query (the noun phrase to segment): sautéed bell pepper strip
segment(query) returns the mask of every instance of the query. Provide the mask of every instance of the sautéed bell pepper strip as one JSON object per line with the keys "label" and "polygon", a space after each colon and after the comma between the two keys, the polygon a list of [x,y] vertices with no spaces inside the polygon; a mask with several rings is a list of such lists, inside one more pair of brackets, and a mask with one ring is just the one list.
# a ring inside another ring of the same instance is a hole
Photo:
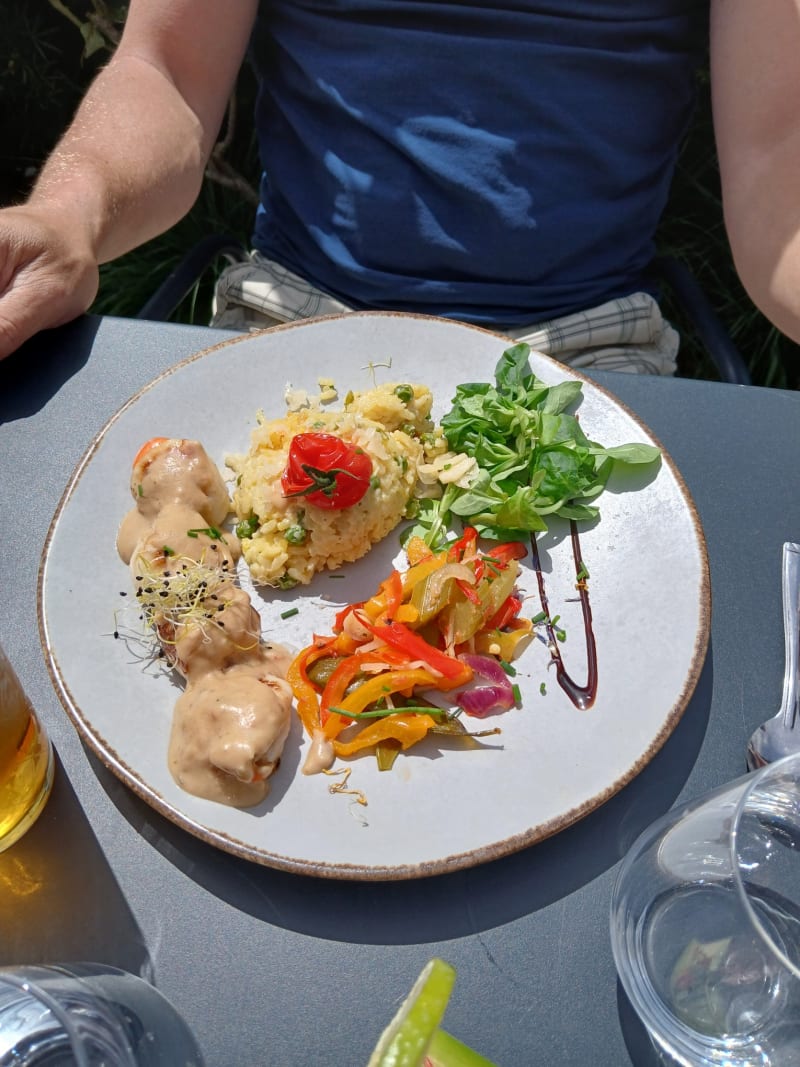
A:
{"label": "saut\u00e9ed bell pepper strip", "polygon": [[402,604],[403,596],[403,582],[400,574],[397,570],[393,570],[390,576],[382,582],[377,593],[362,605],[363,610],[370,619],[374,620],[385,616],[392,617]]}
{"label": "saut\u00e9ed bell pepper strip", "polygon": [[289,666],[286,676],[296,699],[298,715],[307,733],[312,736],[315,729],[319,728],[319,697],[317,689],[308,676],[307,670],[316,660],[329,655],[334,638],[323,638],[304,649],[296,656]]}
{"label": "saut\u00e9ed bell pepper strip", "polygon": [[500,607],[496,614],[488,620],[483,628],[491,630],[495,629],[500,630],[505,628],[518,616],[522,606],[522,600],[513,594],[510,594]]}
{"label": "saut\u00e9ed bell pepper strip", "polygon": [[[450,685],[443,685],[444,679],[421,667],[392,669],[372,677],[349,693],[335,708],[335,713],[345,717],[348,713],[359,714],[373,704],[395,693],[411,695],[415,687],[441,689],[454,687]],[[470,678],[473,672],[468,667]]]}
{"label": "saut\u00e9ed bell pepper strip", "polygon": [[[453,688],[472,680],[472,670],[458,659],[433,647],[421,636],[400,622],[389,619],[385,621],[366,625],[373,635],[393,647],[408,654],[412,660],[422,661],[441,677],[438,688]],[[442,681],[449,683],[443,686]]]}
{"label": "saut\u00e9ed bell pepper strip", "polygon": [[349,756],[366,748],[372,747],[388,739],[396,739],[404,750],[421,741],[436,724],[436,720],[432,716],[425,714],[412,714],[408,715],[398,714],[382,718],[364,728],[352,741],[345,742],[334,740],[333,745],[337,756]]}
{"label": "saut\u00e9ed bell pepper strip", "polygon": [[325,686],[320,697],[318,710],[319,724],[323,729],[324,736],[329,739],[336,736],[350,722],[341,716],[330,711],[331,706],[338,706],[344,699],[346,691],[362,671],[364,657],[354,654],[340,662],[332,673]]}
{"label": "saut\u00e9ed bell pepper strip", "polygon": [[506,565],[512,559],[520,560],[526,557],[528,551],[527,547],[523,542],[513,541],[494,544],[484,554],[485,559],[489,562],[493,562],[501,566]]}
{"label": "saut\u00e9ed bell pepper strip", "polygon": [[459,562],[463,560],[465,556],[472,557],[477,554],[477,532],[474,527],[468,526],[464,528],[463,535],[447,547],[447,559],[452,562]]}

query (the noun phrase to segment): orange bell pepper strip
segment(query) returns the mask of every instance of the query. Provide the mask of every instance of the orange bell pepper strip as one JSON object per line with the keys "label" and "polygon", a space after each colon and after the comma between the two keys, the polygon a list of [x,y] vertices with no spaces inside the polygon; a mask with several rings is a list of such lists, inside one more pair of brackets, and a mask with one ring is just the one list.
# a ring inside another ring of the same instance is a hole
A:
{"label": "orange bell pepper strip", "polygon": [[349,713],[357,714],[378,701],[398,692],[410,694],[415,687],[434,688],[442,688],[442,678],[438,678],[425,668],[401,668],[382,673],[370,678],[351,692],[337,705],[329,709],[345,717]]}
{"label": "orange bell pepper strip", "polygon": [[333,638],[321,638],[301,651],[289,665],[286,676],[295,697],[298,715],[309,737],[320,724],[319,712],[320,702],[318,690],[307,676],[307,669],[312,663],[330,653],[330,648],[333,642]]}
{"label": "orange bell pepper strip", "polygon": [[432,558],[433,554],[432,550],[422,538],[418,536],[412,536],[405,547],[408,560],[412,568],[417,564],[425,560]]}
{"label": "orange bell pepper strip", "polygon": [[363,604],[363,611],[371,619],[377,619],[387,615],[391,617],[402,602],[403,588],[402,578],[397,570],[393,570],[390,576],[382,582],[377,593]]}
{"label": "orange bell pepper strip", "polygon": [[437,688],[448,689],[464,684],[472,679],[473,671],[461,661],[433,647],[421,636],[408,628],[401,622],[389,619],[385,621],[372,624],[367,627],[374,635],[388,644],[408,654],[411,660],[420,660],[442,676],[437,682]]}
{"label": "orange bell pepper strip", "polygon": [[384,717],[365,727],[352,741],[344,742],[334,740],[333,745],[337,756],[348,756],[390,738],[399,741],[404,750],[423,739],[435,724],[434,718],[426,714],[399,714]]}

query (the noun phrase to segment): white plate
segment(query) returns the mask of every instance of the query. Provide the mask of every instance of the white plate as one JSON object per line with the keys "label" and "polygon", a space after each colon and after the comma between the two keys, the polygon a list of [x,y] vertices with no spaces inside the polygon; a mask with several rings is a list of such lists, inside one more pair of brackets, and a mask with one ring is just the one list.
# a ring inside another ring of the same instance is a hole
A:
{"label": "white plate", "polygon": [[[258,808],[240,811],[190,796],[175,786],[165,763],[172,711],[180,689],[174,678],[142,663],[134,647],[113,637],[116,613],[131,602],[129,575],[114,549],[118,523],[131,505],[128,486],[130,464],[141,443],[155,435],[197,438],[220,465],[227,453],[247,450],[257,408],[279,416],[286,383],[316,391],[319,377],[333,377],[340,391],[369,387],[373,380],[422,382],[432,387],[437,417],[448,409],[457,382],[489,381],[508,340],[484,330],[424,316],[362,313],[297,324],[228,341],[178,364],[132,398],[102,430],[75,471],[50,527],[40,577],[41,635],[56,688],[82,739],[121,780],[172,821],[221,849],[276,868],[335,878],[386,879],[419,877],[468,866],[512,852],[557,832],[602,804],[644,767],[676,726],[699,676],[708,642],[710,601],[706,550],[698,516],[680,476],[666,453],[656,473],[612,482],[600,499],[601,521],[580,534],[588,571],[599,665],[598,699],[589,711],[578,711],[558,686],[543,642],[534,642],[517,664],[523,706],[492,720],[503,732],[476,751],[426,742],[399,758],[391,772],[378,773],[372,756],[352,761],[351,784],[367,796],[367,808],[329,790],[333,779],[300,773],[308,742],[296,722],[268,799]],[[346,568],[343,580],[320,574],[310,587],[256,599],[266,636],[301,648],[315,632],[329,632],[334,613],[343,603],[368,597],[400,556],[397,534],[391,534],[363,560]],[[563,649],[566,668],[578,679],[585,678],[585,656],[569,539],[562,527],[541,541],[551,611],[561,614],[568,637]],[[610,394],[585,379],[580,419],[587,436],[605,444],[654,440],[648,430]],[[577,375],[546,357],[532,354],[531,369],[549,384]],[[539,610],[533,571],[524,572],[532,615]],[[291,605],[300,612],[285,621],[279,617]]]}

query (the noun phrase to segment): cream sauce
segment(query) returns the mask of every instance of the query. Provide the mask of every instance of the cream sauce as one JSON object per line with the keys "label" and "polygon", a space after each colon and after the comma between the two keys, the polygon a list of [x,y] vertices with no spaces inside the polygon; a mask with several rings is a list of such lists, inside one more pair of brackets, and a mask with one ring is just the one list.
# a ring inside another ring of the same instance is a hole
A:
{"label": "cream sauce", "polygon": [[245,590],[226,582],[207,598],[200,600],[197,605],[198,616],[177,629],[174,643],[175,665],[183,676],[190,680],[210,671],[226,668],[260,654],[260,618]]}
{"label": "cream sauce", "polygon": [[335,760],[335,752],[333,744],[324,734],[321,730],[315,730],[312,735],[310,747],[303,765],[302,771],[304,775],[311,775],[319,773],[330,768]]}
{"label": "cream sauce", "polygon": [[190,681],[175,707],[168,756],[169,768],[178,785],[191,794],[238,807],[247,807],[260,803],[269,791],[268,779],[277,766],[289,731],[292,693],[288,683],[272,673],[275,665],[268,653],[226,669],[209,671]]}
{"label": "cream sauce", "polygon": [[227,487],[219,471],[198,441],[168,438],[159,440],[137,456],[131,475],[131,492],[139,512],[152,519],[168,504],[181,504],[201,514],[207,524],[216,525],[224,521],[230,509]]}
{"label": "cream sauce", "polygon": [[167,504],[157,515],[151,517],[143,514],[135,507],[122,520],[117,537],[117,550],[124,562],[132,562],[135,574],[139,558],[159,568],[166,568],[183,556],[211,567],[233,570],[241,554],[240,540],[232,533],[209,526],[201,513],[180,503]]}
{"label": "cream sauce", "polygon": [[[168,754],[168,767],[179,786],[192,794],[240,808],[259,804],[269,792],[268,780],[278,765],[291,722],[292,691],[284,677],[291,658],[287,649],[262,643],[260,618],[247,593],[235,584],[235,571],[240,552],[238,537],[218,529],[230,510],[226,483],[198,442],[164,438],[150,446],[135,460],[130,487],[137,505],[122,519],[117,538],[117,551],[129,565],[140,595],[145,582],[158,606],[149,615],[169,663],[187,679],[187,686],[175,707]],[[199,563],[202,567],[185,608],[181,601],[183,574]],[[175,588],[181,589],[175,610]]]}

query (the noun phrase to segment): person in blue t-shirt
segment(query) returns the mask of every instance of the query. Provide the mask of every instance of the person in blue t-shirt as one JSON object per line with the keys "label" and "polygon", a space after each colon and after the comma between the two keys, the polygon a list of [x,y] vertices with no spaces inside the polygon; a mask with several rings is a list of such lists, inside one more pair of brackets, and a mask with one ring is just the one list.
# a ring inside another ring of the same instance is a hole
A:
{"label": "person in blue t-shirt", "polygon": [[489,326],[572,363],[660,373],[674,371],[677,337],[660,316],[650,271],[656,229],[692,109],[694,77],[710,37],[713,104],[726,222],[737,270],[753,300],[782,331],[800,342],[800,195],[796,190],[800,148],[800,0],[572,0],[526,0],[494,5],[436,0],[241,0],[227,6],[212,0],[131,0],[121,44],[93,84],[25,204],[0,210],[0,359],[41,328],[60,324],[88,309],[98,290],[98,266],[165,231],[191,209],[247,47],[260,85],[255,120],[264,171],[250,258],[226,272],[218,285],[216,323],[244,328],[345,309],[386,309],[425,312]]}

